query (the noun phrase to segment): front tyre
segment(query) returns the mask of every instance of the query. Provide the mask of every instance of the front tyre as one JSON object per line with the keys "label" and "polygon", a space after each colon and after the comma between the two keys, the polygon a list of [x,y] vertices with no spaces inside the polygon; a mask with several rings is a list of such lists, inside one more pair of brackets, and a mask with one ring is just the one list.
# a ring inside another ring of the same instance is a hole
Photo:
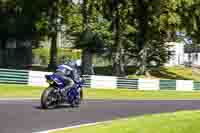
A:
{"label": "front tyre", "polygon": [[47,88],[43,91],[43,92],[41,96],[41,108],[46,109],[50,108],[54,108],[56,105],[56,99],[57,101],[55,94],[53,93],[54,89],[53,87],[49,87]]}
{"label": "front tyre", "polygon": [[83,91],[81,87],[80,94],[81,95],[77,96],[73,101],[72,100],[71,107],[79,107],[79,106],[81,103],[83,99]]}
{"label": "front tyre", "polygon": [[72,101],[71,106],[72,108],[76,108],[80,106],[79,105],[81,104],[81,99],[80,98],[76,98]]}

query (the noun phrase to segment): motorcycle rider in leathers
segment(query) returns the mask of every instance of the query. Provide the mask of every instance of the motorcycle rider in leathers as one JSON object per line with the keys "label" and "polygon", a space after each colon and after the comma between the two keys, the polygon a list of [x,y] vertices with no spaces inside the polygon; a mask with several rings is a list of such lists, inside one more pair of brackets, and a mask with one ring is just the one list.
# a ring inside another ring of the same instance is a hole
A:
{"label": "motorcycle rider in leathers", "polygon": [[66,90],[71,88],[75,86],[79,81],[80,83],[81,78],[80,80],[80,75],[79,71],[80,73],[79,69],[81,68],[79,68],[81,64],[80,60],[75,60],[77,61],[74,61],[60,65],[57,68],[55,73],[53,74],[58,75],[63,78],[66,86],[63,88],[66,89]]}

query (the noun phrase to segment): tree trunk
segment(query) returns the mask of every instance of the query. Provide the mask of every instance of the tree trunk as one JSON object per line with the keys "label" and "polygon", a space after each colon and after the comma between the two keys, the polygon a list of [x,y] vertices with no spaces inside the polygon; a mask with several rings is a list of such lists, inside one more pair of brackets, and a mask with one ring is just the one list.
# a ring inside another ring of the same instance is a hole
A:
{"label": "tree trunk", "polygon": [[82,53],[82,74],[89,75],[94,75],[94,71],[92,65],[92,54],[89,50],[85,49],[84,49]]}
{"label": "tree trunk", "polygon": [[117,51],[114,57],[113,62],[113,74],[116,76],[125,76],[126,75],[125,72],[125,67],[124,52],[123,45],[119,42],[118,44]]}
{"label": "tree trunk", "polygon": [[[82,74],[91,75],[95,74],[94,73],[92,66],[92,59],[93,55],[89,49],[83,49],[82,56]],[[88,4],[88,0],[83,0],[82,7],[83,24],[82,26],[83,31],[88,31],[89,29],[89,17],[87,5]]]}
{"label": "tree trunk", "polygon": [[114,11],[113,20],[112,18],[113,28],[113,32],[114,44],[114,48],[113,55],[114,53],[113,60],[113,74],[116,76],[125,76],[125,69],[124,54],[124,50],[123,45],[120,39],[120,20],[119,11],[118,7],[115,7]]}
{"label": "tree trunk", "polygon": [[1,45],[2,51],[2,67],[6,67],[7,65],[7,60],[6,47],[6,41],[8,40],[4,39],[2,41],[2,47]]}
{"label": "tree trunk", "polygon": [[57,33],[53,33],[55,34],[52,34],[51,38],[51,42],[50,55],[50,60],[49,69],[53,69],[54,70],[56,68],[57,64]]}
{"label": "tree trunk", "polygon": [[140,60],[138,72],[137,74],[141,75],[145,75],[147,70],[147,52],[145,48],[145,47],[140,51],[139,56],[140,54]]}
{"label": "tree trunk", "polygon": [[88,0],[83,0],[82,7],[83,23],[82,27],[83,25],[82,29],[83,27],[83,31],[87,31],[89,28],[89,19],[87,6],[88,2]]}
{"label": "tree trunk", "polygon": [[58,24],[60,23],[54,21],[58,19],[58,14],[59,16],[60,10],[59,5],[61,1],[59,0],[57,1],[52,1],[52,4],[49,9],[50,11],[50,19],[52,20],[50,20],[52,24],[52,30],[50,34],[51,43],[50,50],[50,58],[49,69],[51,70],[55,70],[57,66],[57,47],[58,43],[57,45],[58,41]]}
{"label": "tree trunk", "polygon": [[140,52],[139,51],[140,58],[141,59],[137,61],[141,62],[137,64],[139,64],[137,74],[141,75],[145,75],[145,74],[147,70],[147,55],[146,44],[147,46],[146,42],[146,38],[148,26],[147,17],[147,7],[146,3],[142,0],[137,0],[137,4],[136,8],[137,6],[136,12],[137,10],[138,29],[139,30],[138,35],[136,39],[136,42]]}

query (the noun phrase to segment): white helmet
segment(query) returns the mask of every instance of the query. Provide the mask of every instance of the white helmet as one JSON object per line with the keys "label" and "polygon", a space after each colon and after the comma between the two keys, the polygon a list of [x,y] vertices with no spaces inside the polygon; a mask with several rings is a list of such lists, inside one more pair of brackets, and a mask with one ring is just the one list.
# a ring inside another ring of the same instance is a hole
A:
{"label": "white helmet", "polygon": [[75,61],[76,65],[76,66],[80,67],[82,63],[80,59]]}

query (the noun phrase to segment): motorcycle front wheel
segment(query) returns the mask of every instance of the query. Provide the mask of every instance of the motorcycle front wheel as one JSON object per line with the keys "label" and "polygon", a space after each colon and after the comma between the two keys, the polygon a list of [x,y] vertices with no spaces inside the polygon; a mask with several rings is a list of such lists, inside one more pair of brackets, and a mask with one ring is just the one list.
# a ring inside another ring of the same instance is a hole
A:
{"label": "motorcycle front wheel", "polygon": [[83,99],[83,90],[81,88],[80,92],[80,96],[76,97],[71,103],[71,107],[80,107],[78,106],[82,103]]}
{"label": "motorcycle front wheel", "polygon": [[54,108],[58,105],[56,103],[57,99],[54,93],[53,94],[54,88],[53,87],[49,87],[47,88],[43,91],[43,92],[41,96],[41,108],[45,109]]}

